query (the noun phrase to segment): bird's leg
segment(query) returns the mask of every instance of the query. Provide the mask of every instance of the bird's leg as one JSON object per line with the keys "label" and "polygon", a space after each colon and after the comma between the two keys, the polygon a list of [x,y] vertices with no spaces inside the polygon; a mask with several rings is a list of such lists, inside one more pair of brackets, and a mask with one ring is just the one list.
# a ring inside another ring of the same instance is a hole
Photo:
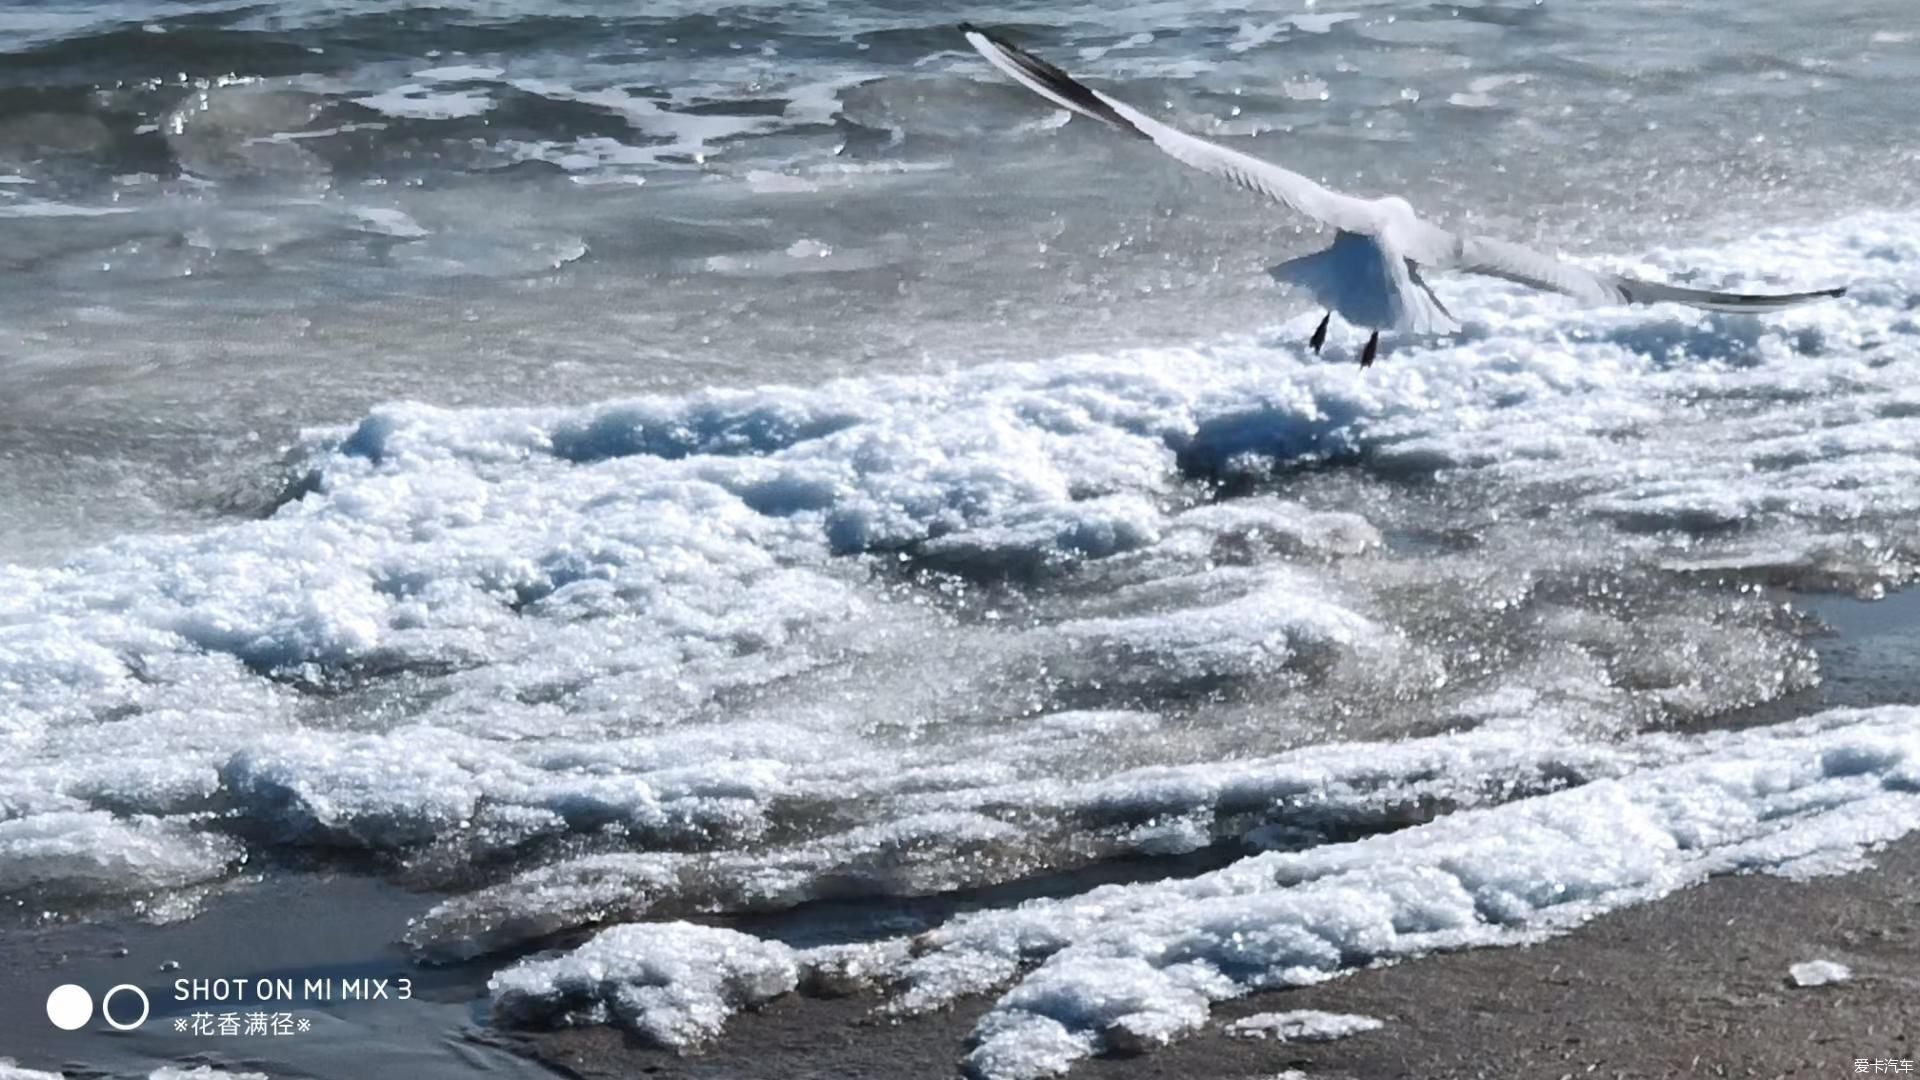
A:
{"label": "bird's leg", "polygon": [[1371,335],[1364,348],[1358,365],[1363,369],[1370,367],[1374,361],[1377,353],[1379,337],[1379,331],[1375,330]]}
{"label": "bird's leg", "polygon": [[1330,310],[1324,317],[1310,338],[1309,346],[1316,355],[1320,352],[1325,340],[1331,317]]}

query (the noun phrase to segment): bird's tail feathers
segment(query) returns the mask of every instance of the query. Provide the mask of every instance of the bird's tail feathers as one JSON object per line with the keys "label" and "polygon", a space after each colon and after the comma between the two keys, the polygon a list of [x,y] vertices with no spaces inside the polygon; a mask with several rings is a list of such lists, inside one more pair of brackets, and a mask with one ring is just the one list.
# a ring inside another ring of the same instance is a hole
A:
{"label": "bird's tail feathers", "polygon": [[1422,335],[1451,333],[1460,328],[1457,320],[1411,264],[1407,264],[1405,277],[1395,274],[1376,256],[1369,262],[1356,261],[1357,242],[1350,238],[1336,242],[1336,246],[1269,266],[1267,273],[1276,281],[1303,289],[1317,302],[1354,324]]}

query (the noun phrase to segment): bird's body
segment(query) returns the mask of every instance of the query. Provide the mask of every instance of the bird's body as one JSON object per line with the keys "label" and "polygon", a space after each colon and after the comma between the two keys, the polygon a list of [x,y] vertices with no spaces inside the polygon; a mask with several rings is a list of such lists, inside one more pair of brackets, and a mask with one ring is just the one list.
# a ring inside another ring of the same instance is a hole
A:
{"label": "bird's body", "polygon": [[[1100,91],[1085,86],[1056,67],[990,33],[965,25],[960,28],[974,49],[1016,81],[1056,105],[1146,141],[1185,164],[1254,191],[1335,229],[1335,240],[1330,248],[1271,267],[1271,276],[1305,290],[1330,312],[1374,332],[1362,354],[1362,367],[1372,363],[1381,329],[1427,335],[1452,331],[1458,323],[1420,276],[1422,268],[1485,274],[1564,294],[1592,304],[1675,302],[1714,311],[1762,312],[1844,294],[1844,287],[1785,294],[1754,295],[1685,288],[1592,271],[1502,240],[1458,234],[1421,219],[1403,198],[1366,199],[1340,193],[1282,167],[1177,130]],[[1311,341],[1316,352],[1325,336],[1325,319]]]}
{"label": "bird's body", "polygon": [[1418,273],[1417,264],[1397,255],[1377,238],[1339,230],[1332,247],[1270,267],[1269,274],[1277,280],[1301,287],[1320,304],[1352,325],[1428,334],[1449,332],[1458,325]]}

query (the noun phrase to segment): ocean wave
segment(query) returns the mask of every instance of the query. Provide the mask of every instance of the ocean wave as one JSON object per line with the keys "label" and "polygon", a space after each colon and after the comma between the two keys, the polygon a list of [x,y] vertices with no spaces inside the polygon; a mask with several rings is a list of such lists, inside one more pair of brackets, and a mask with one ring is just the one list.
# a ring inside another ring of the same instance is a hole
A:
{"label": "ocean wave", "polygon": [[[602,847],[751,853],[886,824],[929,804],[1010,825],[992,793],[1010,784],[1091,782],[1135,766],[1209,761],[1357,732],[1402,735],[1502,688],[1551,688],[1520,711],[1596,735],[1714,714],[1788,694],[1815,678],[1811,657],[1756,594],[1674,587],[1700,574],[1884,586],[1913,574],[1919,464],[1906,368],[1920,342],[1903,313],[1919,293],[1906,218],[1868,217],[1646,260],[1730,276],[1813,266],[1854,282],[1850,298],[1757,323],[1662,309],[1587,313],[1499,286],[1458,286],[1456,310],[1481,312],[1456,341],[1401,347],[1372,371],[1254,342],[991,365],[942,376],[898,376],[558,408],[453,410],[399,403],[310,440],[306,478],[273,516],[180,536],[126,537],[48,569],[0,569],[0,724],[8,733],[0,805],[18,828],[104,835],[99,812],[153,816],[126,838],[145,847],[208,831],[254,844],[414,858],[462,888],[526,871],[568,837]],[[1045,718],[1094,710],[1190,719],[1071,756],[983,751]],[[1013,838],[985,833],[982,881],[1072,859],[1075,813],[1063,795],[1021,814]],[[1165,836],[1141,819],[1103,826],[1147,846],[1212,842],[1224,827],[1198,798]],[[156,889],[204,872],[219,843],[126,864]],[[1469,529],[1472,543],[1448,548],[1444,528]],[[1368,497],[1381,484],[1413,498]]]}

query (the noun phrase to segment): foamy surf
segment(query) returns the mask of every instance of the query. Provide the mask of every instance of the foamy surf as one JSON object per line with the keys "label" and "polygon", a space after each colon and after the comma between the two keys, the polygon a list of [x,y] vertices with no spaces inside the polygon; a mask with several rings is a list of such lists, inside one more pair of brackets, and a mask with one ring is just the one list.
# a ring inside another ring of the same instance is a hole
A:
{"label": "foamy surf", "polygon": [[686,1049],[718,1037],[724,1017],[811,984],[846,993],[850,971],[857,987],[892,990],[891,1010],[918,1013],[982,992],[1001,995],[975,1030],[968,1072],[991,1080],[1052,1076],[1094,1053],[1143,1051],[1192,1035],[1206,1024],[1211,1004],[1253,992],[1316,983],[1366,966],[1446,950],[1527,943],[1625,905],[1648,902],[1719,873],[1760,871],[1798,878],[1856,870],[1870,850],[1920,827],[1920,712],[1891,708],[1833,712],[1775,727],[1678,739],[1657,736],[1628,740],[1668,763],[1480,810],[1461,810],[1432,822],[1370,839],[1257,855],[1193,879],[1098,888],[1081,896],[959,916],[915,939],[799,950],[732,931],[671,922],[614,927],[572,953],[508,968],[491,983],[495,1015],[510,1024],[617,1023],[656,1045]]}
{"label": "foamy surf", "polygon": [[[893,1037],[984,1077],[1044,1076],[1099,1054],[1282,1055],[1357,1068],[1431,1032],[1447,1003],[1365,998],[1373,979],[1524,969],[1530,957],[1496,947],[1568,932],[1595,915],[1665,928],[1721,895],[1760,888],[1803,909],[1912,824],[1911,611],[1902,589],[1915,575],[1916,172],[1902,119],[1920,69],[1898,0],[1863,0],[1811,39],[1791,11],[1667,12],[1656,33],[1630,3],[1263,12],[1228,3],[967,10],[1157,118],[1366,195],[1397,192],[1448,228],[1521,240],[1607,274],[1749,293],[1846,282],[1846,301],[1756,320],[1662,308],[1594,312],[1485,281],[1434,280],[1461,333],[1395,342],[1365,376],[1343,332],[1317,361],[1302,346],[1318,315],[1259,271],[1325,240],[1064,115],[994,76],[939,14],[857,3],[718,10],[695,6],[182,3],[0,12],[0,379],[0,878],[9,987],[269,976],[322,967],[415,980],[411,1001],[315,1006],[315,1039],[218,1048],[172,1030],[191,1004],[161,1000],[144,1032],[74,1034],[14,1016],[0,1042],[40,1075],[531,1075],[599,1039],[631,1073],[638,1043],[730,1055],[795,1017],[940,1014],[815,1052],[888,1057]],[[1888,968],[1874,951],[1792,927],[1761,965],[1767,990],[1873,1021]],[[1718,883],[1635,916],[1621,909],[1742,871],[1789,879]],[[1289,1042],[1191,1038],[1259,1007],[1238,1029]],[[1669,999],[1703,983],[1677,970],[1640,984]],[[1609,932],[1591,926],[1542,948],[1578,955]]]}
{"label": "foamy surf", "polygon": [[[1208,795],[1172,802],[1173,821],[1108,821],[1082,845],[1084,793],[1137,769],[1207,762],[1357,733],[1385,739],[1433,723],[1533,722],[1606,740],[1668,718],[1702,717],[1781,696],[1815,679],[1810,658],[1758,595],[1672,588],[1676,566],[1759,582],[1838,574],[1857,590],[1901,583],[1911,574],[1917,410],[1902,370],[1914,347],[1915,253],[1905,218],[1881,215],[1672,255],[1725,273],[1811,259],[1857,284],[1850,300],[1758,322],[1667,311],[1586,313],[1500,287],[1475,294],[1488,315],[1455,340],[1407,350],[1370,377],[1257,342],[991,365],[945,376],[892,377],[559,409],[457,410],[388,405],[349,429],[314,436],[306,474],[274,516],[183,536],[126,538],[49,569],[3,570],[6,767],[0,789],[9,890],[72,903],[222,880],[251,845],[403,856],[460,890],[532,869],[556,840],[768,860],[761,881],[662,900],[669,910],[790,903],[810,895],[805,879],[890,852],[907,892],[975,884],[1120,851],[1202,847],[1217,837]],[[1480,531],[1471,548],[1408,542],[1433,513]],[[1425,508],[1369,495],[1375,484],[1420,484]],[[980,868],[920,879],[912,865],[950,861],[960,849]],[[1217,498],[1247,483],[1279,484],[1290,497]],[[947,837],[921,854],[910,823],[931,811],[927,832]]]}

